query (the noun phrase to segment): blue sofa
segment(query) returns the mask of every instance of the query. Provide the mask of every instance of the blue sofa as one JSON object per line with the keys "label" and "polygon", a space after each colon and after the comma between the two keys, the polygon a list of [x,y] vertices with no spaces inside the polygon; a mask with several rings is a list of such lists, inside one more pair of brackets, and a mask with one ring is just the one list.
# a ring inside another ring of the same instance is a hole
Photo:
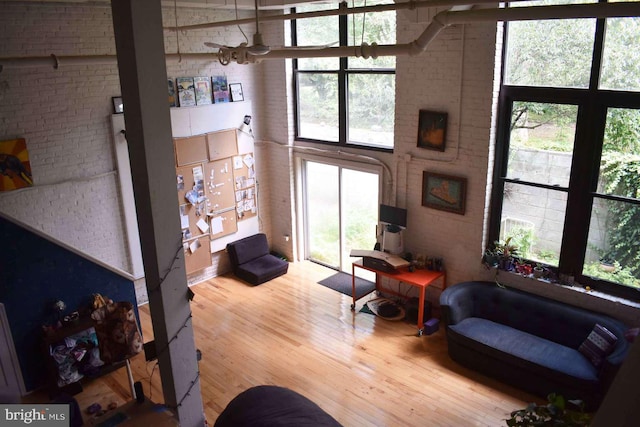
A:
{"label": "blue sofa", "polygon": [[[458,363],[538,396],[545,397],[551,392],[563,395],[566,399],[581,399],[591,411],[598,407],[625,357],[629,346],[624,336],[626,326],[613,318],[518,290],[500,287],[491,282],[466,282],[449,287],[441,294],[440,301],[450,357]],[[578,350],[596,324],[602,325],[616,336],[617,340],[612,351],[598,368]]]}
{"label": "blue sofa", "polygon": [[236,241],[228,244],[226,248],[229,255],[230,261],[234,274],[239,278],[253,285],[258,285],[273,279],[288,272],[288,262],[270,254],[266,234],[260,233]]}

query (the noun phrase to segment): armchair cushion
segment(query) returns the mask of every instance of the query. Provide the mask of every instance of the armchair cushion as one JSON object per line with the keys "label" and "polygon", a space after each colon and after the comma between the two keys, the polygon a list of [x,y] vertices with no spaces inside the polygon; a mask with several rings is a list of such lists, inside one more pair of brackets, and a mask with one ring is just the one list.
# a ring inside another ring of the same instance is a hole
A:
{"label": "armchair cushion", "polygon": [[288,270],[288,262],[270,254],[266,234],[260,233],[228,244],[227,249],[234,274],[241,279],[251,284],[256,285],[266,282],[286,273]]}

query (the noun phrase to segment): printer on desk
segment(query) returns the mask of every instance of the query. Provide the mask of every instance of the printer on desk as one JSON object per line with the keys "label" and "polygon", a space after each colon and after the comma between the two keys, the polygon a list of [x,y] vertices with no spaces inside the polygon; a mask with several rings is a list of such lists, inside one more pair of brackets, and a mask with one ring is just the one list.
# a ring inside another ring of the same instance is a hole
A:
{"label": "printer on desk", "polygon": [[352,249],[350,253],[351,257],[363,257],[363,266],[369,268],[389,273],[393,273],[397,269],[401,267],[409,266],[410,263],[401,257],[384,252],[375,250],[362,250]]}

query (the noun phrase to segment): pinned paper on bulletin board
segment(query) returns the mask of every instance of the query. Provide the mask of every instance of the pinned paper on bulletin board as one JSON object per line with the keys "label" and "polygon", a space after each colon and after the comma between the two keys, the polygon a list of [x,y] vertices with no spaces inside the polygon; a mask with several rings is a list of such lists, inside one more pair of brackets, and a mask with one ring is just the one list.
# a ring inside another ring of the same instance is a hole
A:
{"label": "pinned paper on bulletin board", "polygon": [[223,232],[223,218],[221,217],[216,217],[211,219],[211,233],[214,234],[218,234]]}
{"label": "pinned paper on bulletin board", "polygon": [[180,212],[181,228],[184,229],[188,229],[189,227],[189,217],[187,213],[186,212],[186,206],[180,206]]}
{"label": "pinned paper on bulletin board", "polygon": [[252,154],[247,154],[243,157],[243,161],[247,168],[252,168],[254,161]]}
{"label": "pinned paper on bulletin board", "polygon": [[233,161],[234,169],[241,169],[243,166],[243,161],[242,156],[235,156],[234,158],[233,156]]}
{"label": "pinned paper on bulletin board", "polygon": [[189,248],[191,253],[195,253],[201,246],[199,239],[197,239],[190,243]]}
{"label": "pinned paper on bulletin board", "polygon": [[209,214],[210,218],[210,234],[211,240],[213,240],[232,234],[238,231],[235,208],[231,208],[222,212],[217,212]]}

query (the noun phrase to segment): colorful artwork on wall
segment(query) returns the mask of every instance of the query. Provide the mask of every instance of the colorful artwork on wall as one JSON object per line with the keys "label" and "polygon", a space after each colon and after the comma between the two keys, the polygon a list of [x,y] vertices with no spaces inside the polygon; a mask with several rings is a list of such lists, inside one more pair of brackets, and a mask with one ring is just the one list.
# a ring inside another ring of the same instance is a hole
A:
{"label": "colorful artwork on wall", "polygon": [[19,138],[10,140],[0,141],[0,191],[8,191],[33,186],[30,163],[25,138]]}
{"label": "colorful artwork on wall", "polygon": [[215,103],[225,103],[229,102],[230,98],[229,93],[229,89],[226,76],[213,76],[212,81],[214,100]]}

